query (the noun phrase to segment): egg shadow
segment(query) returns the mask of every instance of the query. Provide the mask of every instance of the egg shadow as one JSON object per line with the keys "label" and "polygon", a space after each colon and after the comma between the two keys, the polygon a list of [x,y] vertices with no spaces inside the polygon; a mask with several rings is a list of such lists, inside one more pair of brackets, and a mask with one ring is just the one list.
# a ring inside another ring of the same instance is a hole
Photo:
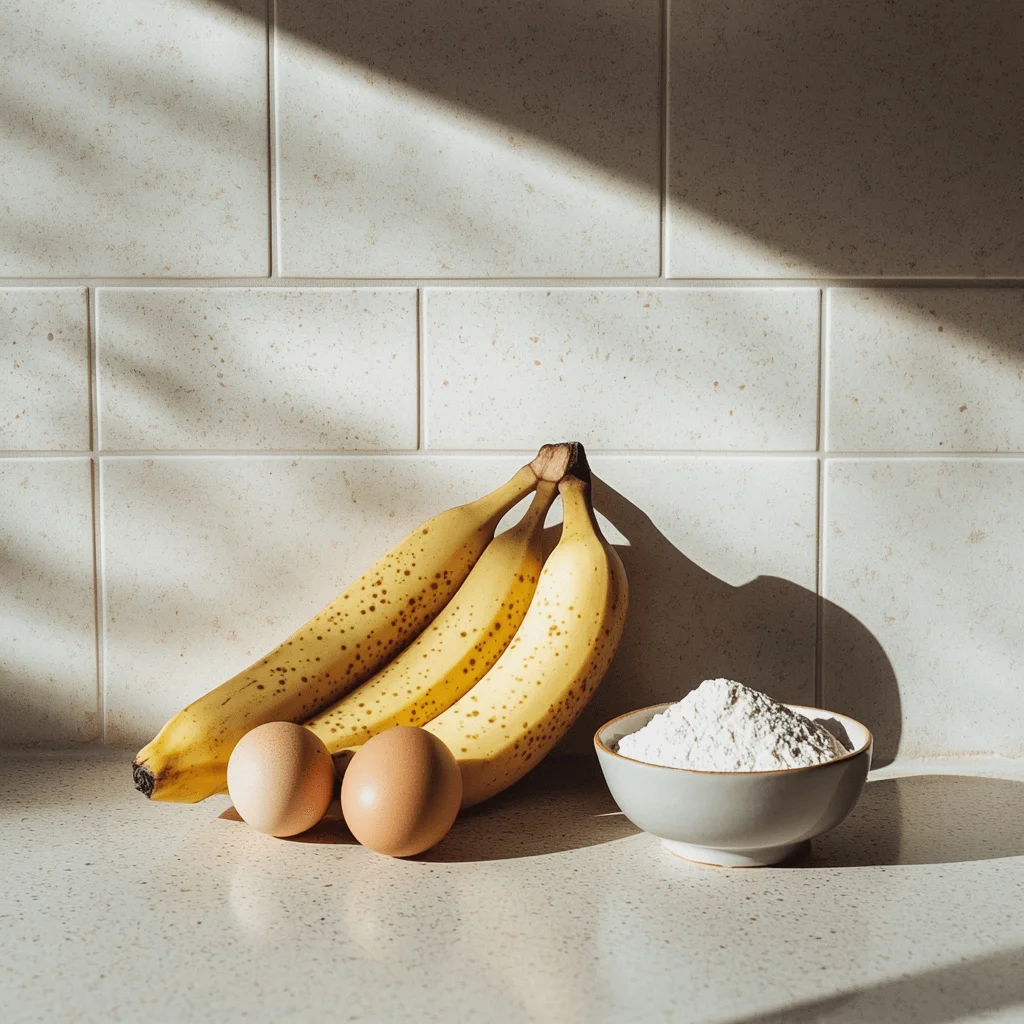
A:
{"label": "egg shadow", "polygon": [[894,760],[901,737],[901,702],[893,666],[878,640],[854,615],[796,583],[773,576],[761,576],[735,587],[702,568],[671,542],[644,511],[595,475],[593,483],[594,506],[627,541],[616,546],[626,570],[630,589],[629,613],[622,641],[606,678],[562,747],[572,754],[591,754],[593,733],[608,719],[644,706],[677,700],[706,678],[732,677],[784,702],[819,705],[862,721],[874,734],[873,764],[880,767]]}
{"label": "egg shadow", "polygon": [[[360,845],[345,824],[337,794],[336,793],[323,818],[315,825],[306,831],[297,835],[285,837],[279,837],[282,841],[304,843],[331,845]],[[230,806],[219,815],[219,819],[237,822],[244,822],[234,806]]]}
{"label": "egg shadow", "polygon": [[[546,760],[522,780],[486,803],[461,811],[449,834],[434,848],[407,860],[429,862],[479,862],[552,854],[601,844],[636,834],[641,831],[624,817],[610,796],[596,761],[580,758],[553,757]],[[323,819],[306,832],[281,839],[286,842],[356,846],[360,845],[347,827],[336,795]],[[220,820],[244,822],[233,805],[218,815]]]}
{"label": "egg shadow", "polygon": [[490,800],[461,812],[450,832],[438,845],[413,859],[428,862],[481,862],[556,854],[616,841],[639,833],[639,829],[623,815],[609,794],[596,760],[585,758],[549,757],[516,784]]}

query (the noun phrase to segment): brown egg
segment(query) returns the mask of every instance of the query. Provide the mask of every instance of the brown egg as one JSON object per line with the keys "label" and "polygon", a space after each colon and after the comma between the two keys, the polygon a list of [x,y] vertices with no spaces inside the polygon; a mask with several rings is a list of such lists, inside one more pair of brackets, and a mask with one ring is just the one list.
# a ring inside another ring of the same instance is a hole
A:
{"label": "brown egg", "polygon": [[227,768],[228,791],[238,813],[254,829],[275,837],[291,836],[309,829],[322,818],[332,798],[335,776],[331,757],[321,739],[301,725],[285,722],[273,722],[258,726],[245,734],[232,751]]}
{"label": "brown egg", "polygon": [[355,754],[344,773],[341,789],[341,805],[346,823],[353,834],[362,844],[380,853],[398,857],[412,856],[435,845],[448,833],[458,813],[462,796],[462,779],[456,760],[442,740],[419,728],[402,726],[389,729],[371,738]]}

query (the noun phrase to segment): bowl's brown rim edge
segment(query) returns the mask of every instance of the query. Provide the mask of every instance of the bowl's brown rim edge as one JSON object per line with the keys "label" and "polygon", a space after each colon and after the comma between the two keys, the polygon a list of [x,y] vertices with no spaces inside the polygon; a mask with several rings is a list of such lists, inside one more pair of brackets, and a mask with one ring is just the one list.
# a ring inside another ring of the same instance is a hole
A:
{"label": "bowl's brown rim edge", "polygon": [[626,712],[607,721],[595,731],[593,739],[595,747],[612,756],[638,765],[698,775],[740,776],[745,777],[790,774],[811,771],[847,761],[862,755],[873,746],[873,735],[870,729],[862,723],[848,715],[816,707],[783,703],[786,707],[799,713],[809,711],[824,715],[832,716],[852,722],[864,730],[868,739],[858,748],[840,757],[814,765],[761,771],[712,771],[653,764],[623,755],[605,745],[599,736],[602,732],[622,719],[648,711],[660,712],[678,702],[670,701]]}

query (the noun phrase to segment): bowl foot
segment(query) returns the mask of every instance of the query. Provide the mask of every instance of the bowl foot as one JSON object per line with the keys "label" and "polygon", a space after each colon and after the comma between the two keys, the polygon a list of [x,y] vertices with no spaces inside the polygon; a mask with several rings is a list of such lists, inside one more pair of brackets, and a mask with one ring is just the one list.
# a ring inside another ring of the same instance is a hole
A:
{"label": "bowl foot", "polygon": [[809,845],[809,841],[738,851],[722,850],[663,839],[661,844],[673,855],[695,863],[713,866],[738,868],[767,866],[777,864],[806,849]]}

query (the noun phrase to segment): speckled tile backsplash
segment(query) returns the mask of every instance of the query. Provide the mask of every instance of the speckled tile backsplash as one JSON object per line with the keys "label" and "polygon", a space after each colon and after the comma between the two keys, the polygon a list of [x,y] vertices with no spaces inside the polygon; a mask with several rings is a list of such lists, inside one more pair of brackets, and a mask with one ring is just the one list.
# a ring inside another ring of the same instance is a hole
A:
{"label": "speckled tile backsplash", "polygon": [[586,751],[591,729],[612,714],[678,696],[707,676],[731,676],[781,698],[848,711],[875,728],[879,756],[1024,752],[1024,645],[1024,121],[1024,17],[1015,4],[966,5],[648,0],[340,3],[241,0],[0,5],[0,624],[0,742],[141,744],[185,702],[241,669],[307,619],[391,543],[433,512],[491,489],[543,442],[579,437],[592,454],[598,510],[627,567],[633,592],[628,630],[610,675],[565,746]]}

